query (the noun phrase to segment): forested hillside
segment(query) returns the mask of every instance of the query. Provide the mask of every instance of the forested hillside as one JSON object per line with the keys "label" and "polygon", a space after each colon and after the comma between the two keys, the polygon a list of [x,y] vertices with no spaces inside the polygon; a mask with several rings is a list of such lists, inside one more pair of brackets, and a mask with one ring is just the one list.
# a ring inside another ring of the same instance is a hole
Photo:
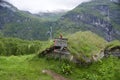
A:
{"label": "forested hillside", "polygon": [[100,0],[91,0],[93,1],[83,3],[78,6],[74,9],[66,13],[65,12],[55,13],[44,13],[34,14],[34,15],[28,12],[22,11],[20,11],[16,8],[7,2],[3,1],[1,1],[0,6],[0,32],[1,36],[12,37],[16,37],[24,39],[35,40],[33,39],[47,40],[50,36],[50,27],[52,27],[52,29],[54,37],[60,33],[65,33],[65,35],[79,31],[82,31],[89,30],[99,35],[108,41],[110,41],[116,39],[120,39],[120,27],[119,29],[120,23],[120,16],[119,18],[120,11],[120,7],[119,3],[116,3],[116,1],[106,0],[98,1]]}
{"label": "forested hillside", "polygon": [[65,15],[60,18],[62,19],[59,19],[56,23],[57,30],[59,30],[58,32],[71,33],[73,33],[77,31],[82,31],[89,30],[99,35],[109,41],[116,39],[119,39],[120,40],[120,11],[120,5],[117,3],[113,1],[109,0],[92,0],[92,1],[84,3],[81,4],[74,9],[70,11]]}
{"label": "forested hillside", "polygon": [[46,40],[49,38],[49,34],[46,33],[49,31],[49,27],[50,28],[52,23],[58,19],[60,19],[58,18],[64,14],[64,12],[62,13],[55,13],[57,14],[52,13],[54,14],[50,13],[46,14],[47,13],[42,13],[44,14],[40,16],[34,15],[30,13],[25,11],[21,11],[19,10],[9,3],[5,1],[1,1],[0,4],[0,30],[1,36],[12,37],[16,37],[24,39],[33,40],[35,39]]}

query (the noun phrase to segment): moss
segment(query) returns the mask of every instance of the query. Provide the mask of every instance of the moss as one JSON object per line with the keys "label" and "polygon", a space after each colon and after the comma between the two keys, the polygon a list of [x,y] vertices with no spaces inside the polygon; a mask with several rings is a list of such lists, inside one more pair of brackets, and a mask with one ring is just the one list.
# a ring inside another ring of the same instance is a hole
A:
{"label": "moss", "polygon": [[89,31],[84,31],[86,32],[77,32],[73,34],[68,36],[68,48],[72,54],[76,56],[77,55],[78,57],[82,57],[80,56],[83,55],[90,57],[91,55],[98,54],[102,48],[103,49],[104,49],[107,42],[103,39],[95,34]]}
{"label": "moss", "polygon": [[120,41],[116,40],[113,41],[108,43],[106,47],[107,50],[109,50],[114,47],[119,46],[120,46]]}

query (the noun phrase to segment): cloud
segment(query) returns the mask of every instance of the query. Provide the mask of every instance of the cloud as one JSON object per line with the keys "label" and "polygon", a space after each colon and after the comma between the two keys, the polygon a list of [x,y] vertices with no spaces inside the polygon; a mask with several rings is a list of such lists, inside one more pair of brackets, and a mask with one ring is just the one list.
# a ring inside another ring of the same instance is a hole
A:
{"label": "cloud", "polygon": [[4,1],[5,0],[0,0],[0,3]]}
{"label": "cloud", "polygon": [[66,10],[70,10],[77,6],[79,4],[86,1],[91,1],[89,0],[6,0],[11,3],[19,9],[22,10],[26,10],[32,12],[30,13],[35,13],[42,12],[51,11],[51,12],[55,10],[63,10],[61,9]]}

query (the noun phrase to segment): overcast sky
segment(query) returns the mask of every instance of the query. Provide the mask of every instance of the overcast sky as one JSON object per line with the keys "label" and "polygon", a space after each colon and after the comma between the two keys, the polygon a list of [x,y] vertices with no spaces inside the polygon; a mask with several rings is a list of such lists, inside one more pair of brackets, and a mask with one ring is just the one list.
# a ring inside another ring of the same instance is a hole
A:
{"label": "overcast sky", "polygon": [[32,13],[44,12],[48,11],[52,12],[56,10],[58,11],[59,10],[70,10],[77,6],[78,5],[83,2],[89,1],[91,0],[6,0],[11,3],[19,9],[22,10],[26,10],[31,12]]}

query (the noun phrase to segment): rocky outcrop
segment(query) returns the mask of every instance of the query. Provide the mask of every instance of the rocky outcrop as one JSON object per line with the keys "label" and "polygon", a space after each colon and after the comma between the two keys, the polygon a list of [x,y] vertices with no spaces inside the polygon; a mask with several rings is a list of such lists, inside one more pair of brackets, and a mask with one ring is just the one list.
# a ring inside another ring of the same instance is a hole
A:
{"label": "rocky outcrop", "polygon": [[115,56],[120,58],[120,46],[116,46],[111,48],[106,48],[104,52],[105,53],[105,57],[107,57],[111,55]]}
{"label": "rocky outcrop", "polygon": [[[16,8],[7,2],[6,1],[2,1],[0,4],[0,29],[3,29],[4,25],[10,23],[21,23],[26,21],[26,23],[29,19],[30,21],[30,19],[19,14],[17,8]],[[9,14],[9,15],[8,16],[8,14]]]}
{"label": "rocky outcrop", "polygon": [[[82,23],[90,25],[94,26],[93,27],[92,26],[90,30],[94,32],[95,29],[92,28],[95,28],[99,30],[103,30],[100,32],[103,32],[104,30],[105,36],[104,34],[104,38],[106,38],[106,40],[110,41],[115,37],[112,37],[113,31],[116,32],[116,30],[114,30],[112,24],[110,22],[106,21],[103,19],[97,17],[93,15],[86,13],[84,13],[80,14],[71,14],[64,16],[67,17],[71,20],[73,20],[71,21],[76,23],[76,25],[82,22]],[[87,26],[86,29],[87,27],[86,31],[89,27]]]}
{"label": "rocky outcrop", "polygon": [[66,14],[67,15],[62,16],[61,20],[59,20],[59,21],[56,25],[57,27],[58,25],[62,32],[63,31],[68,33],[75,32],[81,30],[89,30],[96,33],[97,34],[103,37],[108,41],[110,41],[116,39],[120,40],[119,35],[120,37],[120,27],[119,29],[120,23],[120,9],[119,5],[115,4],[109,0],[102,0],[104,1],[96,0],[92,0],[91,2],[85,3],[84,3],[80,5],[76,8]]}

